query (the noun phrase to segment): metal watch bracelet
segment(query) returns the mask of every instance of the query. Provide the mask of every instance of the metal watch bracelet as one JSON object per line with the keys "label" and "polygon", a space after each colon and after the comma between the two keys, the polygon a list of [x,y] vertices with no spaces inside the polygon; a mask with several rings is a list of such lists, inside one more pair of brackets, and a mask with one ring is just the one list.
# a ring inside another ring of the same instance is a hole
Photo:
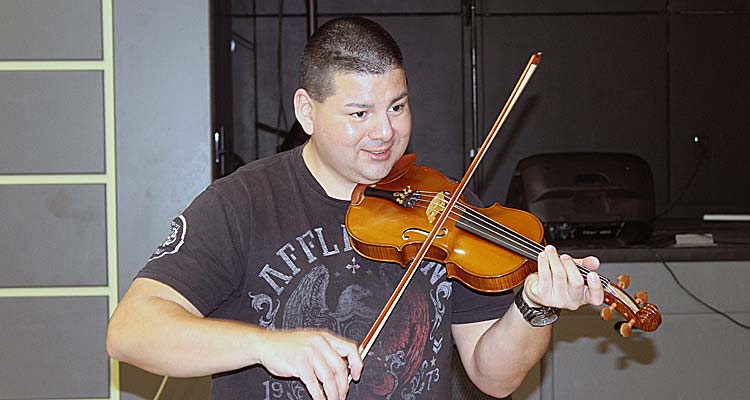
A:
{"label": "metal watch bracelet", "polygon": [[525,320],[535,327],[541,327],[549,325],[557,321],[559,317],[560,311],[559,309],[545,306],[531,306],[524,297],[523,287],[522,286],[515,296],[515,303]]}

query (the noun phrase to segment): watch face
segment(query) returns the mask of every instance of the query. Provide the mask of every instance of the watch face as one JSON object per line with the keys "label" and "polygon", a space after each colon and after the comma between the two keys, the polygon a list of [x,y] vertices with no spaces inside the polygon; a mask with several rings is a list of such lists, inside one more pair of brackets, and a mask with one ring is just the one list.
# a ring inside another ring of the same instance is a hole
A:
{"label": "watch face", "polygon": [[543,312],[535,316],[529,321],[532,326],[539,327],[546,326],[556,322],[559,316],[557,313],[549,311],[551,312]]}

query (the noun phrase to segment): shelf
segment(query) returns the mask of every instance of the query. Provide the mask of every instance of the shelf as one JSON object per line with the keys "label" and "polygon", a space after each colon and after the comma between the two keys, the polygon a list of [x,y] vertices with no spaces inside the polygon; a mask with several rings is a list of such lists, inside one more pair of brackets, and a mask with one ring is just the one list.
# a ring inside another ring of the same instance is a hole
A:
{"label": "shelf", "polygon": [[[698,220],[687,220],[681,219],[658,221],[651,237],[647,242],[628,245],[615,240],[607,241],[561,241],[551,244],[556,245],[561,252],[569,253],[575,257],[582,257],[588,255],[594,255],[604,262],[648,262],[671,261],[719,261],[750,260],[750,222],[715,222],[705,223]],[[712,234],[715,242],[714,246],[675,246],[675,234]]]}

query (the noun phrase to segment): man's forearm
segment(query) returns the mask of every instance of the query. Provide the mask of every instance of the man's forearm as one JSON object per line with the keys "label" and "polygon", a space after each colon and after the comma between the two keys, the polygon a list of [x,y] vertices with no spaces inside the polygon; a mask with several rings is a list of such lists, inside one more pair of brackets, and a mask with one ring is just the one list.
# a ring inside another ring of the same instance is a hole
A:
{"label": "man's forearm", "polygon": [[264,329],[248,324],[232,321],[203,318],[193,315],[178,304],[158,297],[136,300],[148,303],[140,307],[127,307],[118,310],[112,318],[107,334],[107,351],[112,357],[137,366],[154,373],[178,377],[201,376],[236,369],[259,362],[259,353],[263,341]]}
{"label": "man's forearm", "polygon": [[494,323],[479,339],[473,353],[472,362],[474,376],[472,378],[475,384],[486,393],[498,396],[506,396],[513,392],[520,385],[527,374],[539,361],[544,355],[549,345],[551,338],[551,327],[532,327],[522,316],[516,306],[512,305],[504,317]]}

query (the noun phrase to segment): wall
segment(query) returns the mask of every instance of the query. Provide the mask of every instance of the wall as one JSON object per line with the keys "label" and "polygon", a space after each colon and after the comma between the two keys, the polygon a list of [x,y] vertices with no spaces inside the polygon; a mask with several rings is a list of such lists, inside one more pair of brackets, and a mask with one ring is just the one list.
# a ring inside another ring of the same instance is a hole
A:
{"label": "wall", "polygon": [[[91,399],[153,398],[161,378],[106,358],[104,338],[108,316],[149,254],[168,232],[169,222],[210,180],[209,10],[207,1],[179,1],[45,0],[37,1],[9,0],[0,2],[0,230],[0,342],[0,399],[86,398]],[[173,380],[164,395],[183,399],[207,394],[207,380]]]}

